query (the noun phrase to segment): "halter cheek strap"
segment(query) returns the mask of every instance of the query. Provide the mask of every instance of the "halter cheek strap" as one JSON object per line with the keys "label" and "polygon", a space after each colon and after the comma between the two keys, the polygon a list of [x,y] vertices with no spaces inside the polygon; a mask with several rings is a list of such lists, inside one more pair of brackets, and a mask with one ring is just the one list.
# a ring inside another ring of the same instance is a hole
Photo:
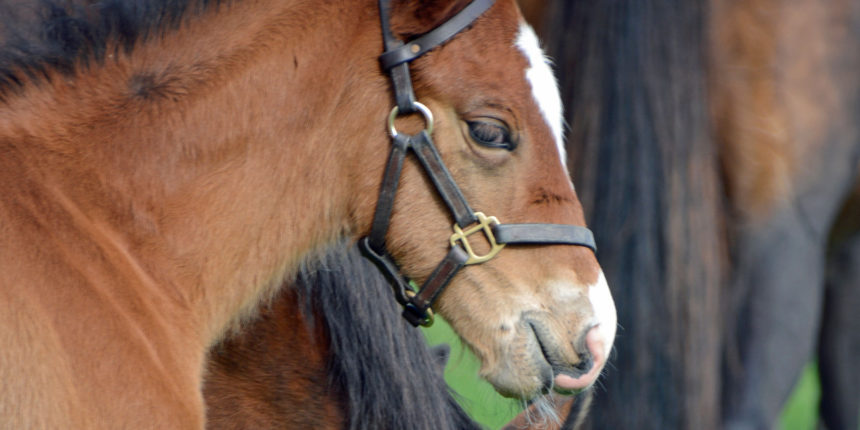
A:
{"label": "halter cheek strap", "polygon": [[[390,0],[380,0],[379,4],[385,51],[380,57],[381,66],[390,74],[396,102],[389,119],[389,131],[392,143],[369,236],[362,238],[358,244],[364,255],[376,264],[393,286],[396,300],[404,307],[403,316],[414,325],[431,325],[433,321],[432,305],[457,272],[466,265],[482,263],[491,259],[506,245],[533,244],[560,244],[584,246],[596,251],[592,231],[580,226],[553,224],[502,224],[495,218],[472,210],[438,153],[431,138],[433,118],[428,108],[415,100],[408,65],[410,61],[443,44],[471,24],[493,4],[495,0],[475,0],[450,19],[436,28],[406,43],[394,36],[390,28]],[[454,222],[449,251],[416,293],[386,249],[385,241],[404,160],[409,151],[413,153],[432,181],[437,191],[452,215]],[[426,129],[414,135],[397,133],[393,123],[397,115],[420,112],[425,117]],[[491,248],[487,254],[477,255],[469,242],[469,236],[482,232]]]}

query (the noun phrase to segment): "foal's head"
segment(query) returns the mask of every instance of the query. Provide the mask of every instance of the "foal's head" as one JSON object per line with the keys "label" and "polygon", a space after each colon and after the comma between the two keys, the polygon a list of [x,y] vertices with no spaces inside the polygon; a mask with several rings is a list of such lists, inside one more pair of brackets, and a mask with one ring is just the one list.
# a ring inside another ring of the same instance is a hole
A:
{"label": "foal's head", "polygon": [[[585,225],[583,213],[566,170],[562,134],[561,103],[554,76],[531,28],[522,19],[513,1],[500,0],[465,30],[447,44],[413,61],[411,68],[417,98],[431,110],[435,118],[434,140],[440,153],[473,209],[498,218],[501,223],[548,223]],[[492,261],[464,268],[443,292],[436,306],[482,361],[482,373],[502,394],[529,398],[551,387],[564,392],[578,391],[592,385],[603,367],[613,343],[616,321],[614,305],[601,270],[592,251],[586,247],[559,245],[506,246]],[[452,222],[448,211],[419,165],[410,159],[404,169],[388,236],[388,247],[406,275],[421,283],[447,251]],[[403,37],[425,33],[469,2],[421,2],[404,0],[393,4],[392,27]],[[476,238],[472,246],[487,248],[488,244]],[[404,119],[397,127],[409,129],[409,119]]]}

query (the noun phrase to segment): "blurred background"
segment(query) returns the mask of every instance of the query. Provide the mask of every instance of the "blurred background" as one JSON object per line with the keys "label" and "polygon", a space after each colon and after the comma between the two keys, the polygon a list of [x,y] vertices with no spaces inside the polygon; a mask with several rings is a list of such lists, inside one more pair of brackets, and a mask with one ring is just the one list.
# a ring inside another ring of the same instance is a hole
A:
{"label": "blurred background", "polygon": [[[566,111],[568,167],[599,247],[598,257],[612,289],[619,315],[619,328],[612,359],[596,388],[588,429],[859,429],[860,412],[860,65],[860,0],[536,0],[520,2],[527,19],[534,25],[556,70]],[[495,429],[519,412],[522,406],[498,396],[476,376],[477,364],[468,353],[455,350],[445,376],[474,417]],[[431,343],[446,342],[461,346],[447,327],[439,324],[425,333]]]}

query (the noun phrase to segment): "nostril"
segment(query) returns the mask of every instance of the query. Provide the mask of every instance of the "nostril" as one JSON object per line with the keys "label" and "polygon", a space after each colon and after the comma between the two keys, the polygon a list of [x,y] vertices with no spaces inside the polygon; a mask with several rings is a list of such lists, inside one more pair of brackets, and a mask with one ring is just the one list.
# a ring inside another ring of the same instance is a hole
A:
{"label": "nostril", "polygon": [[561,372],[557,373],[554,381],[556,390],[564,392],[575,392],[586,388],[594,383],[603,367],[605,361],[604,344],[598,325],[594,325],[586,330],[577,340],[574,345],[575,348],[580,357],[579,363],[573,366],[574,370],[571,372]]}
{"label": "nostril", "polygon": [[597,328],[597,324],[589,326],[586,330],[584,330],[574,344],[574,348],[577,354],[585,360],[586,359],[590,361],[592,358],[592,353],[589,347],[588,342],[588,336]]}
{"label": "nostril", "polygon": [[595,330],[596,324],[590,326],[581,333],[571,345],[573,354],[564,354],[559,346],[563,341],[554,337],[548,327],[539,320],[530,319],[525,321],[526,325],[531,329],[541,353],[552,368],[553,374],[566,374],[573,377],[579,377],[589,372],[594,366],[594,357],[589,344],[589,335]]}
{"label": "nostril", "polygon": [[574,349],[579,359],[579,361],[571,367],[576,371],[575,374],[580,375],[587,373],[594,367],[594,357],[590,348],[588,338],[591,332],[593,332],[596,325],[592,325],[581,334],[574,343]]}
{"label": "nostril", "polygon": [[606,357],[606,346],[602,331],[600,329],[600,325],[596,324],[588,330],[585,336],[585,350],[588,351],[590,357],[599,364],[602,364]]}
{"label": "nostril", "polygon": [[590,357],[590,353],[589,356],[580,355],[580,360],[577,364],[572,367],[582,373],[587,373],[592,368],[594,364],[594,360]]}

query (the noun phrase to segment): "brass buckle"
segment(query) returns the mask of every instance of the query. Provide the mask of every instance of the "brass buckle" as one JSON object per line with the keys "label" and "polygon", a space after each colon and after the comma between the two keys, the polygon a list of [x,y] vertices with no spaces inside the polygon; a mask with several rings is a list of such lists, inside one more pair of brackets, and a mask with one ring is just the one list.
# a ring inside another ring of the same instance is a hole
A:
{"label": "brass buckle", "polygon": [[[482,263],[491,259],[506,245],[497,243],[491,228],[491,226],[500,224],[497,218],[493,216],[488,217],[480,211],[473,214],[477,217],[477,224],[467,228],[464,232],[456,223],[453,227],[454,232],[450,238],[450,243],[452,247],[457,245],[458,241],[462,243],[469,257],[465,263],[467,265]],[[491,247],[490,251],[484,255],[477,255],[473,250],[467,238],[467,237],[479,231],[483,231]]]}

